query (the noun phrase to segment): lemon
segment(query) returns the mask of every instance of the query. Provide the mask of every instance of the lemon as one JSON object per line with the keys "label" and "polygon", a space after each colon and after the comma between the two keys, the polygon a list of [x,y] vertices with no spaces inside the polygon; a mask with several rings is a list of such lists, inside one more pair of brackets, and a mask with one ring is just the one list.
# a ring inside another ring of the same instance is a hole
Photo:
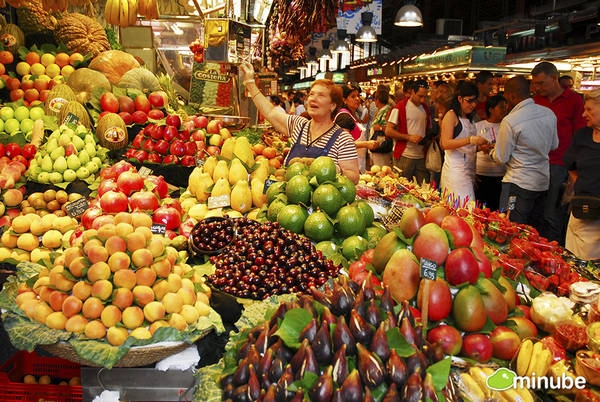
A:
{"label": "lemon", "polygon": [[312,188],[307,177],[303,175],[295,175],[287,182],[286,187],[286,193],[288,200],[289,204],[308,204],[311,196]]}
{"label": "lemon", "polygon": [[314,191],[312,195],[312,205],[314,208],[318,208],[328,214],[329,216],[334,217],[338,211],[344,204],[344,199],[338,188],[332,184],[326,183],[318,186]]}
{"label": "lemon", "polygon": [[335,181],[336,177],[336,166],[332,158],[325,156],[318,156],[310,165],[309,173],[311,177],[315,177],[318,183],[321,184],[327,181]]}
{"label": "lemon", "polygon": [[281,226],[295,233],[299,234],[303,232],[304,224],[308,217],[308,213],[306,209],[296,204],[292,204],[284,206],[280,209],[277,215],[277,222],[279,222]]}
{"label": "lemon", "polygon": [[316,211],[309,215],[304,224],[304,232],[307,237],[313,241],[318,242],[331,239],[334,233],[334,227],[332,223],[325,213],[320,211]]}

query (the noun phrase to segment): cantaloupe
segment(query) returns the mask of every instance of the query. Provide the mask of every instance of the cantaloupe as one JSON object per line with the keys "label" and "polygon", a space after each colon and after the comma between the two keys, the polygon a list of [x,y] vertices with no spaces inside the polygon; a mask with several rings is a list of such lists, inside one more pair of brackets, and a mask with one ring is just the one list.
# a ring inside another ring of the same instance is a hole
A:
{"label": "cantaloupe", "polygon": [[58,84],[52,88],[48,94],[48,97],[45,103],[45,113],[46,115],[58,117],[59,114],[62,107],[70,101],[74,101],[76,97],[75,93],[71,87],[66,84]]}
{"label": "cantaloupe", "polygon": [[92,126],[90,118],[86,108],[80,103],[74,100],[66,103],[60,110],[58,117],[58,121],[59,125],[63,123],[70,113],[74,115],[78,118],[78,123],[84,125],[88,130],[92,128]]}
{"label": "cantaloupe", "polygon": [[128,145],[128,133],[126,125],[122,118],[118,114],[112,113],[106,113],[98,122],[95,133],[99,143],[103,146],[109,149],[121,149]]}

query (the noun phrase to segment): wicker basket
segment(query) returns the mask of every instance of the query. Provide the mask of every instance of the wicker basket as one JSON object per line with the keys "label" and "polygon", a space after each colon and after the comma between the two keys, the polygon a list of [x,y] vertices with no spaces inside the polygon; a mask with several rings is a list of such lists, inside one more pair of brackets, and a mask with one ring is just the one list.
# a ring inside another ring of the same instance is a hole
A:
{"label": "wicker basket", "polygon": [[[156,344],[132,347],[113,367],[143,367],[154,363],[184,350],[191,345],[184,342],[161,342]],[[85,366],[98,367],[102,367],[101,365],[85,359],[78,355],[75,350],[70,344],[64,342],[60,342],[49,345],[43,345],[42,348],[53,355],[72,362],[78,363]]]}

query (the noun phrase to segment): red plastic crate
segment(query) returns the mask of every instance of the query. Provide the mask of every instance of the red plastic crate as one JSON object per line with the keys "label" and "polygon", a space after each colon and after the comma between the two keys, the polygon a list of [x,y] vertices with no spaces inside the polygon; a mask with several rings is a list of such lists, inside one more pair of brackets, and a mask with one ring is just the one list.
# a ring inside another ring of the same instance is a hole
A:
{"label": "red plastic crate", "polygon": [[[80,365],[60,358],[39,356],[35,352],[19,351],[0,367],[0,401],[12,401],[77,402],[83,401],[83,391],[81,386],[57,385],[62,381],[69,382],[72,378],[81,376]],[[40,376],[46,375],[51,378],[52,384],[47,385],[22,383],[24,375],[34,375],[38,381]]]}

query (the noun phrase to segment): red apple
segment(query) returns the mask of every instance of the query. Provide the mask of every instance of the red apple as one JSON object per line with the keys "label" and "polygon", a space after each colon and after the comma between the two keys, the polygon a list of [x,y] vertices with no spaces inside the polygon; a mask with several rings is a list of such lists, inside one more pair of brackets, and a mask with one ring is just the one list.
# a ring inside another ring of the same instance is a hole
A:
{"label": "red apple", "polygon": [[493,354],[493,346],[489,337],[483,334],[478,333],[474,334],[468,334],[463,337],[463,343],[461,351],[461,355],[477,361],[481,363],[485,363],[489,361]]}
{"label": "red apple", "polygon": [[195,142],[186,142],[184,143],[185,155],[189,155],[194,156],[198,150]]}
{"label": "red apple", "polygon": [[141,148],[148,151],[149,152],[154,152],[155,141],[153,139],[149,138],[142,143],[142,144]]}
{"label": "red apple", "polygon": [[136,111],[132,113],[132,119],[135,124],[144,124],[147,122],[148,118],[146,112],[140,110],[136,110]]}
{"label": "red apple", "polygon": [[208,123],[208,118],[205,116],[199,115],[195,115],[194,118],[195,127],[198,128],[206,128]]}
{"label": "red apple", "polygon": [[170,145],[168,141],[161,139],[162,140],[158,140],[154,147],[154,151],[161,155],[165,155],[168,153]]}
{"label": "red apple", "polygon": [[99,216],[103,215],[103,209],[98,206],[90,206],[83,214],[81,217],[81,222],[84,228],[88,229],[92,228],[94,220]]}
{"label": "red apple", "polygon": [[173,126],[163,126],[164,128],[162,134],[163,139],[169,143],[175,139],[177,135],[177,129]]}
{"label": "red apple", "polygon": [[506,321],[512,321],[514,324],[514,331],[518,334],[521,339],[530,338],[537,338],[538,334],[538,330],[537,327],[531,320],[521,316],[514,316],[516,317],[511,317]]}
{"label": "red apple", "polygon": [[196,164],[196,160],[194,156],[188,155],[183,155],[180,161],[180,165],[188,167],[195,166]]}
{"label": "red apple", "polygon": [[123,120],[126,125],[131,125],[133,122],[133,118],[130,112],[119,112],[119,115]]}
{"label": "red apple", "polygon": [[479,267],[476,259],[472,251],[465,247],[451,250],[446,259],[445,268],[446,279],[450,285],[458,285],[467,282],[474,284],[476,283],[479,276]]}
{"label": "red apple", "polygon": [[142,149],[137,149],[139,150],[134,150],[132,157],[142,163],[146,161],[148,158],[148,153],[147,151]]}
{"label": "red apple", "polygon": [[473,238],[473,234],[470,225],[462,218],[456,215],[448,215],[443,218],[440,226],[447,231],[450,235],[449,237],[453,248],[466,247],[470,246],[471,242]]}
{"label": "red apple", "polygon": [[163,161],[163,157],[155,152],[152,152],[148,154],[148,161],[154,163],[162,163]]}
{"label": "red apple", "polygon": [[521,339],[517,333],[505,326],[498,326],[490,333],[490,340],[492,344],[494,357],[504,360],[511,360],[517,351],[521,343]]}
{"label": "red apple", "polygon": [[206,139],[206,134],[205,130],[201,129],[200,129],[192,132],[191,137],[194,141],[205,141]]}
{"label": "red apple", "polygon": [[179,163],[179,159],[178,156],[171,154],[164,156],[162,163],[167,164],[177,164]]}
{"label": "red apple", "polygon": [[210,156],[219,155],[220,153],[220,147],[211,145],[207,147],[206,146],[206,151]]}
{"label": "red apple", "polygon": [[189,141],[191,136],[189,131],[186,129],[182,129],[177,131],[176,136],[179,139],[183,141]]}
{"label": "red apple", "polygon": [[413,243],[413,252],[418,259],[425,258],[433,261],[438,265],[442,265],[448,256],[449,244],[446,232],[434,223],[427,223],[419,229],[419,231]]}
{"label": "red apple", "polygon": [[428,331],[427,340],[433,344],[440,344],[445,355],[457,355],[461,351],[463,340],[460,332],[455,328],[449,325],[440,325]]}
{"label": "red apple", "polygon": [[147,114],[151,109],[151,105],[148,99],[145,94],[140,94],[135,98],[134,103],[136,111],[141,111]]}
{"label": "red apple", "polygon": [[179,211],[175,208],[167,205],[163,205],[154,211],[152,218],[154,223],[162,224],[166,225],[166,229],[173,230],[177,229],[181,223],[181,215]]}
{"label": "red apple", "polygon": [[159,140],[164,138],[164,136],[163,136],[166,126],[162,125],[158,126],[155,126],[155,128],[149,131],[150,135],[151,138],[155,140]]}
{"label": "red apple", "polygon": [[122,95],[118,97],[119,110],[121,112],[126,112],[130,114],[132,114],[136,111],[135,102],[130,97],[125,95]]}
{"label": "red apple", "polygon": [[181,125],[181,119],[179,115],[177,114],[168,114],[166,117],[165,121],[167,125],[175,127],[178,130]]}
{"label": "red apple", "polygon": [[168,103],[168,98],[167,94],[163,91],[152,91],[148,96],[148,100],[152,106],[152,107],[157,108],[161,108],[165,107]]}
{"label": "red apple", "polygon": [[115,180],[117,178],[123,173],[127,171],[135,170],[134,166],[130,163],[126,161],[121,160],[113,165],[114,176]]}
{"label": "red apple", "polygon": [[170,154],[180,157],[184,155],[185,153],[185,149],[184,142],[180,140],[176,140],[171,143],[169,150]]}
{"label": "red apple", "polygon": [[450,210],[446,207],[442,205],[436,205],[431,208],[425,215],[425,219],[426,223],[435,223],[441,225],[442,220],[445,216],[450,215]]}

